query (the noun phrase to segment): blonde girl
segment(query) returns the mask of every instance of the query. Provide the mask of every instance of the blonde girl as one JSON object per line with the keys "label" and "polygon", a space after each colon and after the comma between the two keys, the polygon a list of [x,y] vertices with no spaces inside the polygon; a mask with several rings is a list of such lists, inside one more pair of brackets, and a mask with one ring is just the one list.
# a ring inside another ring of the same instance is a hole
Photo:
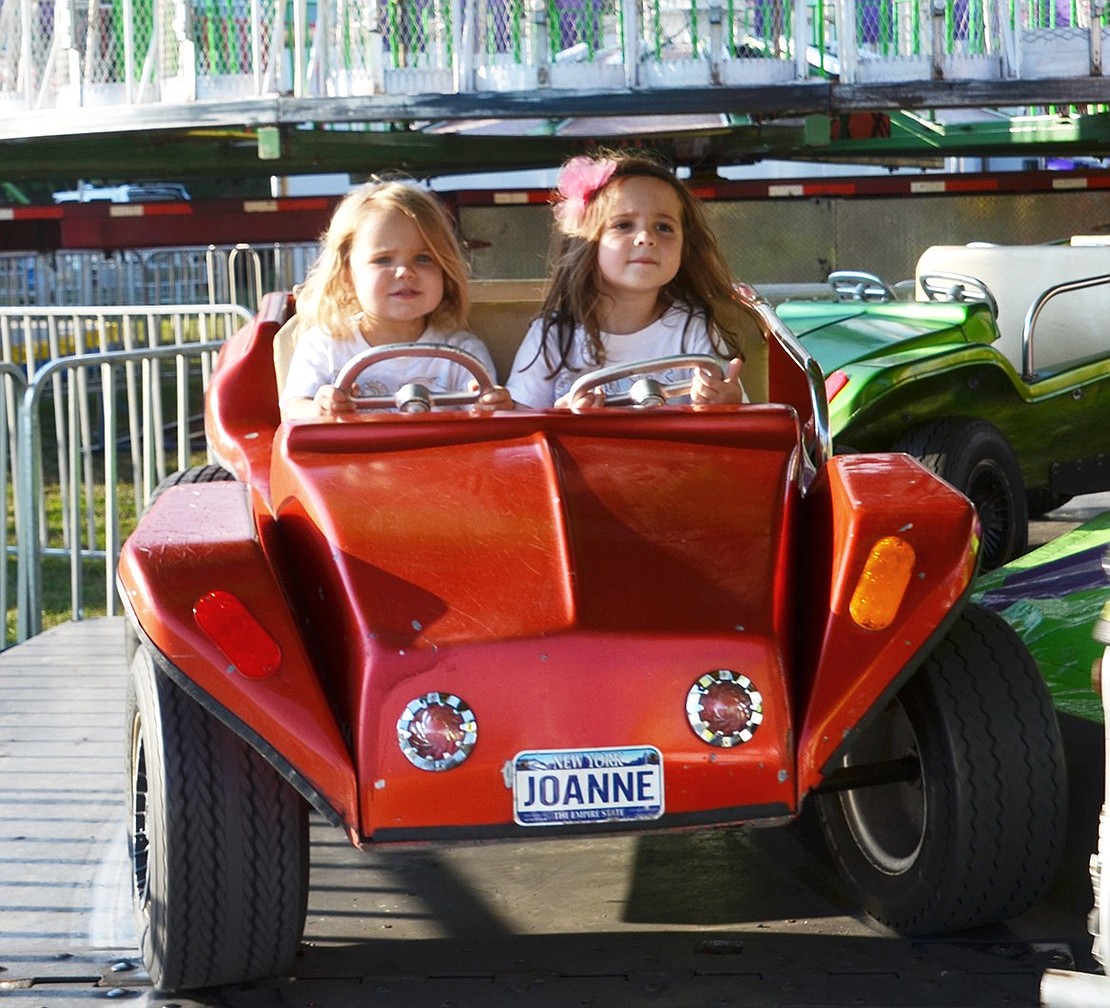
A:
{"label": "blonde girl", "polygon": [[[297,315],[303,322],[280,401],[283,418],[306,417],[350,412],[354,407],[349,397],[333,384],[343,365],[366,348],[398,343],[446,343],[471,352],[494,374],[494,365],[484,342],[465,330],[469,309],[467,264],[451,219],[434,195],[410,181],[370,182],[351,191],[337,206],[322,240],[322,248],[297,296]],[[399,358],[376,363],[358,375],[359,392],[365,396],[389,395],[410,382],[419,382],[434,394],[471,388],[471,375],[457,363],[431,358]],[[498,387],[482,396],[486,408],[512,407],[505,389]]]}

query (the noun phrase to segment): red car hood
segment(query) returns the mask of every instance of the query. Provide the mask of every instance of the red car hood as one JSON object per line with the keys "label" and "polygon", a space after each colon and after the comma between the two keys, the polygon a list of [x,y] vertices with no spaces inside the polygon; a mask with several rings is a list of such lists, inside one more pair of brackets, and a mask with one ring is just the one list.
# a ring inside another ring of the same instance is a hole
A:
{"label": "red car hood", "polygon": [[301,595],[314,620],[347,638],[399,646],[430,647],[552,633],[577,625],[591,630],[711,633],[745,627],[750,633],[771,633],[783,557],[782,531],[797,461],[798,421],[788,407],[747,408],[741,425],[735,412],[531,414],[463,420],[452,416],[284,426],[275,443],[272,503]]}

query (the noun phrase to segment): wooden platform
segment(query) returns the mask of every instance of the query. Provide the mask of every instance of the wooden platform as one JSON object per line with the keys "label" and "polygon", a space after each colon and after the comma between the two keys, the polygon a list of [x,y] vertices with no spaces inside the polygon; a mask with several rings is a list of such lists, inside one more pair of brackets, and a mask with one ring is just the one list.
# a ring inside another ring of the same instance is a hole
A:
{"label": "wooden platform", "polygon": [[[124,725],[125,668],[121,618],[65,624],[0,654],[0,996],[18,1008],[77,1008],[105,998],[160,1008],[316,1006],[323,1008],[455,1008],[700,1005],[805,1008],[847,1005],[996,1008],[1036,1005],[1040,972],[1048,965],[1090,967],[1084,923],[1090,890],[1084,889],[1085,839],[1078,841],[1052,897],[1016,922],[973,934],[912,942],[880,933],[854,911],[820,852],[801,829],[721,830],[651,836],[359,851],[325,823],[313,822],[311,889],[305,939],[295,976],[246,987],[168,997],[154,992],[136,956],[125,833]],[[1098,732],[1076,743],[1098,762]]]}

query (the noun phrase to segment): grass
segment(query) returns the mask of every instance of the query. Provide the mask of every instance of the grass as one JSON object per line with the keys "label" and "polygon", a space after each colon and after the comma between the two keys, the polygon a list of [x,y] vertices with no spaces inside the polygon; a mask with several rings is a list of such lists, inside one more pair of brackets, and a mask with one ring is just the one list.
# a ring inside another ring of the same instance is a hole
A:
{"label": "grass", "polygon": [[[71,563],[69,557],[50,555],[43,557],[40,566],[40,581],[42,593],[41,617],[43,630],[78,617],[87,618],[106,615],[107,611],[105,587],[106,561],[100,558],[86,558],[81,561],[81,595],[77,603],[78,613],[74,612]],[[63,544],[61,535],[63,500],[57,483],[44,486],[45,521],[48,532],[48,547],[60,548]],[[16,641],[18,620],[17,603],[17,565],[13,556],[8,563],[8,609],[6,613],[6,642]],[[98,486],[94,495],[94,520],[97,531],[97,549],[103,549],[104,487]],[[134,526],[134,508],[130,497],[124,498],[123,493],[131,489],[121,486],[121,511],[128,512],[120,515],[122,539]],[[14,542],[14,528],[8,540]]]}
{"label": "grass", "polygon": [[[71,573],[68,559],[57,557],[46,557],[42,564],[42,626],[44,630],[68,621],[74,618],[71,595]],[[105,564],[103,560],[88,559],[83,562],[83,577],[81,605],[84,619],[107,614],[104,590]],[[17,635],[16,582],[16,568],[13,562],[8,570],[8,593],[9,607],[6,614],[6,641],[14,643]]]}

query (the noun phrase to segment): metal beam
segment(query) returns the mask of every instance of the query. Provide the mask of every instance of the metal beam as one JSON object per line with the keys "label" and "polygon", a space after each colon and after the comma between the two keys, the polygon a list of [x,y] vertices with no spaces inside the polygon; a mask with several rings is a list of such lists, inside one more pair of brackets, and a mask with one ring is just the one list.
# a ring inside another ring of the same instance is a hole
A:
{"label": "metal beam", "polygon": [[[422,123],[437,120],[554,119],[604,116],[640,119],[649,124],[656,116],[715,114],[779,117],[821,113],[832,115],[892,108],[909,110],[1059,106],[1110,103],[1110,77],[1048,80],[940,80],[875,84],[846,84],[820,79],[800,83],[748,86],[679,87],[650,90],[579,91],[566,89],[539,89],[523,92],[488,92],[312,98],[274,95],[258,98],[168,104],[97,107],[94,132],[102,134],[163,130],[254,128],[265,125]],[[89,135],[89,111],[81,108],[13,113],[0,117],[0,140],[29,140]]]}
{"label": "metal beam", "polygon": [[635,138],[660,150],[678,163],[695,169],[771,158],[870,163],[927,163],[948,156],[991,156],[1110,155],[1110,115],[999,117],[944,125],[904,111],[836,116],[813,115],[785,120],[705,120],[698,128],[680,120],[668,131],[657,118],[654,131],[635,134],[609,120],[503,121],[473,132],[468,122],[440,122],[421,129],[357,130],[279,127],[277,159],[260,160],[258,135],[254,129],[172,130],[93,134],[0,144],[0,169],[6,182],[87,178],[130,180],[177,178],[216,178],[239,179],[335,172],[362,174],[397,168],[418,176],[463,172],[552,167],[596,142],[614,147]]}
{"label": "metal beam", "polygon": [[[947,123],[911,110],[816,112],[791,117],[727,114],[712,110],[721,94],[715,89],[677,90],[652,94],[659,104],[650,116],[557,117],[551,112],[596,107],[604,96],[609,111],[620,96],[544,94],[515,105],[503,94],[480,97],[499,111],[526,110],[532,114],[480,120],[471,117],[406,119],[413,115],[456,106],[464,96],[424,96],[384,100],[396,119],[366,122],[367,106],[374,99],[199,103],[189,106],[192,127],[176,125],[175,109],[148,107],[141,118],[152,126],[136,123],[137,109],[98,110],[95,133],[56,131],[47,136],[18,136],[12,117],[0,120],[0,173],[9,182],[88,178],[134,180],[165,178],[257,178],[335,172],[363,174],[396,168],[418,175],[551,167],[594,143],[614,146],[634,140],[655,146],[681,164],[696,168],[773,158],[897,164],[951,156],[1036,156],[1078,154],[1101,157],[1110,154],[1110,114],[1017,116],[1001,114],[953,114]],[[233,124],[195,126],[215,112]],[[260,118],[254,126],[241,123],[249,108]],[[265,108],[284,121],[260,123]],[[700,104],[697,113],[667,111]],[[319,120],[301,118],[311,108]],[[260,150],[260,128],[266,141]],[[362,119],[346,121],[357,112]]]}

